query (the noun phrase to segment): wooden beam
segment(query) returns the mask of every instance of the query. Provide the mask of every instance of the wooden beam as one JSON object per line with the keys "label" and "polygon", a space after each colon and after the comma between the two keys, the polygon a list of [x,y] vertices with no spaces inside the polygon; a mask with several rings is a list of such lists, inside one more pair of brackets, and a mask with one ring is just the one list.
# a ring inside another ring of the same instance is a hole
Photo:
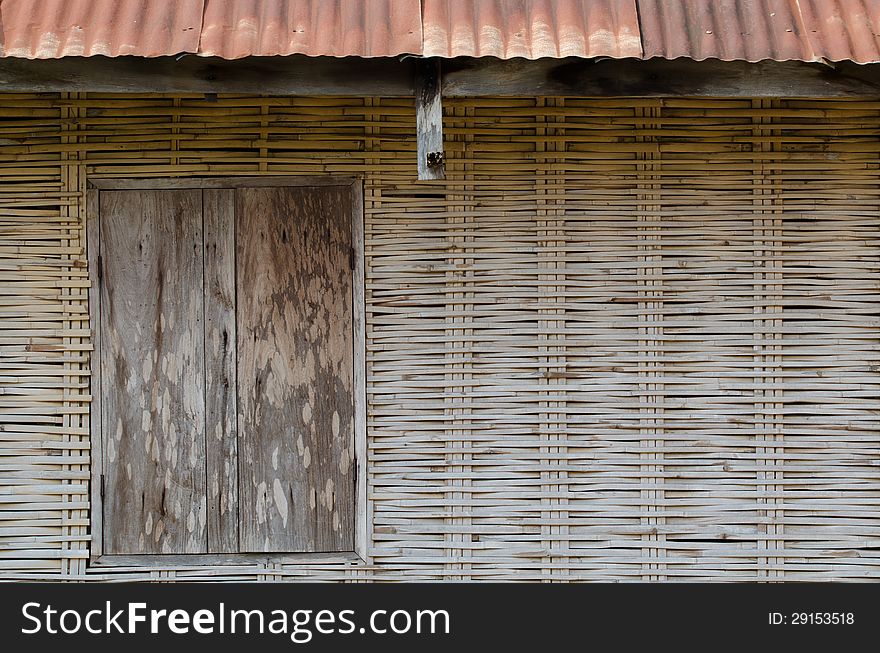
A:
{"label": "wooden beam", "polygon": [[[844,61],[831,66],[815,63],[766,61],[761,63],[651,59],[591,60],[574,58],[530,60],[511,60],[459,58],[443,61],[442,92],[446,97],[485,96],[661,97],[695,96],[706,97],[745,97],[880,98],[880,64],[859,65]],[[419,59],[309,57],[298,55],[286,57],[257,57],[230,61],[196,56],[145,58],[129,57],[86,57],[43,60],[0,58],[0,92],[205,93],[233,93],[288,96],[325,95],[413,97],[415,69]]]}
{"label": "wooden beam", "polygon": [[416,65],[414,86],[415,92],[418,171],[418,180],[445,180],[445,167],[443,141],[441,85],[441,70],[440,59],[419,59]]}
{"label": "wooden beam", "polygon": [[486,59],[455,59],[444,63],[443,94],[448,97],[471,96],[534,96],[629,97],[811,97],[880,97],[880,64],[862,65],[845,62],[831,66],[817,63],[767,61],[758,63],[738,62],[651,59],[646,61],[631,59],[594,61],[576,58],[529,60]]}
{"label": "wooden beam", "polygon": [[342,58],[295,56],[285,57],[257,57],[233,60],[197,56],[144,58],[134,57],[73,57],[50,60],[0,59],[0,92],[64,92],[69,91],[115,93],[232,93],[270,95],[363,95],[389,97],[408,97],[413,95],[413,64],[411,60],[400,61],[394,58]]}

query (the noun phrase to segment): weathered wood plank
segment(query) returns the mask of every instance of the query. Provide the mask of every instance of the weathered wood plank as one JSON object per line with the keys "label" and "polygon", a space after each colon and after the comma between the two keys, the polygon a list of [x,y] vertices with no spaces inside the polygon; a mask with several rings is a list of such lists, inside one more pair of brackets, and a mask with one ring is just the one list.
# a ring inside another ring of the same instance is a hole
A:
{"label": "weathered wood plank", "polygon": [[100,326],[100,274],[99,269],[100,253],[99,206],[99,191],[89,189],[86,194],[86,223],[87,255],[90,284],[88,292],[89,310],[89,323],[94,348],[89,357],[91,403],[89,417],[90,451],[91,455],[90,494],[91,508],[89,513],[91,529],[90,556],[97,557],[103,554],[103,508],[102,485],[104,476],[103,465],[103,438],[102,417],[103,413],[99,351],[101,347]]}
{"label": "weathered wood plank", "polygon": [[[720,97],[875,97],[880,96],[880,64],[835,63],[833,67],[818,63],[765,61],[760,63],[650,59],[590,60],[577,58],[528,60],[500,60],[492,58],[458,58],[443,61],[443,95],[450,97],[483,96],[666,97],[685,96]],[[188,56],[178,60],[172,57],[145,58],[131,57],[71,57],[55,60],[28,60],[8,58],[0,59],[0,90],[7,92],[54,92],[85,91],[115,93],[252,93],[264,95],[340,95],[386,97],[413,97],[416,58],[394,59],[321,58],[296,55],[288,57],[259,57],[228,61],[215,58]]]}
{"label": "weathered wood plank", "polygon": [[173,178],[93,178],[88,181],[90,186],[104,190],[157,189],[165,190],[172,189],[246,188],[257,187],[300,186],[349,186],[356,181],[355,177],[328,175],[266,175],[256,176],[187,177]]}
{"label": "weathered wood plank", "polygon": [[353,551],[354,460],[352,382],[352,310],[350,188],[247,188],[236,191],[238,280],[237,289],[239,409],[240,539],[242,552]]}
{"label": "weathered wood plank", "polygon": [[103,266],[101,292],[101,347],[105,461],[104,535],[105,553],[203,553],[206,549],[205,435],[201,193],[197,191],[112,191],[101,193],[101,246]]}
{"label": "weathered wood plank", "polygon": [[138,57],[70,57],[52,60],[30,60],[7,58],[0,59],[0,90],[8,92],[28,91],[41,92],[84,91],[115,93],[138,92],[177,93],[244,93],[290,95],[374,95],[388,97],[412,96],[412,60],[399,61],[393,58],[342,58],[295,55],[287,57],[255,57],[233,60],[197,56],[144,58]]}
{"label": "weathered wood plank", "polygon": [[450,97],[489,96],[650,97],[678,97],[685,96],[708,97],[880,97],[880,64],[861,66],[844,62],[831,67],[814,63],[765,61],[760,63],[653,59],[645,61],[631,59],[591,61],[577,58],[528,60],[458,59],[443,62],[443,95]]}
{"label": "weathered wood plank", "polygon": [[[357,563],[360,559],[356,554],[349,552],[306,553],[277,554],[257,553],[225,554],[219,553],[205,555],[191,554],[178,555],[168,554],[118,555],[105,555],[94,562],[95,566],[111,568],[125,567],[130,568],[157,567],[163,569],[181,568],[190,570],[197,566],[205,566],[211,569],[215,569],[220,573],[224,572],[223,566],[236,566],[253,565],[265,563],[294,564],[324,564]],[[209,579],[212,574],[205,574],[204,579]]]}
{"label": "weathered wood plank", "polygon": [[207,526],[208,551],[212,553],[233,553],[238,551],[238,492],[236,395],[237,391],[236,366],[235,275],[234,191],[207,189],[203,191],[204,229],[205,391],[207,476],[208,489]]}
{"label": "weathered wood plank", "polygon": [[427,59],[419,61],[416,67],[415,92],[417,151],[418,180],[445,180],[445,168],[443,144],[443,115],[441,95],[441,69],[439,59]]}
{"label": "weathered wood plank", "polygon": [[366,280],[364,218],[364,194],[363,183],[359,180],[352,187],[351,218],[351,226],[354,267],[352,271],[353,289],[353,362],[354,440],[356,487],[355,506],[355,550],[364,561],[369,561],[370,522],[368,518],[370,507],[367,483],[367,413],[366,378],[366,303],[365,292]]}

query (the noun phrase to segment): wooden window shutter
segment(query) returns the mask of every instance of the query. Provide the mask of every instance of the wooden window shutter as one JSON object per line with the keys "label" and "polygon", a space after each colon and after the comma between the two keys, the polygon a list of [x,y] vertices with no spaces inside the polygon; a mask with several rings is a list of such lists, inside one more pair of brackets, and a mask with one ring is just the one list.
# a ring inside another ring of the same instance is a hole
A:
{"label": "wooden window shutter", "polygon": [[104,545],[105,553],[198,553],[206,551],[206,526],[204,350],[202,319],[202,245],[201,192],[189,190],[166,191],[115,191],[102,193],[100,230],[102,258],[101,313],[102,370],[105,478]]}
{"label": "wooden window shutter", "polygon": [[345,186],[294,186],[157,190],[113,190],[100,193],[100,345],[104,473],[103,544],[105,555],[338,552],[354,550],[354,456],[351,196]]}
{"label": "wooden window shutter", "polygon": [[353,549],[353,484],[346,473],[353,458],[351,284],[348,256],[351,240],[346,194],[337,189],[299,187],[246,189],[237,190],[239,276],[237,281],[240,475],[240,505],[254,508],[255,514],[240,516],[240,543],[243,551],[332,551]]}

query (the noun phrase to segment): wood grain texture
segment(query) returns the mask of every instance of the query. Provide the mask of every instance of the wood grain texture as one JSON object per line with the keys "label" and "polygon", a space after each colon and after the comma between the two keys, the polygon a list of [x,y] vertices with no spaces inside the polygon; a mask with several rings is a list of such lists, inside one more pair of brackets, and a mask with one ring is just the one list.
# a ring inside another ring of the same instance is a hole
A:
{"label": "wood grain texture", "polygon": [[206,441],[208,497],[207,522],[208,551],[212,553],[230,553],[238,551],[238,498],[236,336],[235,295],[235,249],[234,190],[205,189],[203,193],[204,219],[205,399],[206,423],[205,427]]}
{"label": "wood grain texture", "polygon": [[239,93],[301,95],[320,95],[381,94],[387,96],[412,96],[413,64],[410,58],[401,61],[396,58],[340,58],[293,55],[284,57],[251,57],[235,60],[226,60],[215,57],[104,57],[64,58],[52,60],[27,60],[5,57],[0,68],[0,82],[5,91],[45,92],[92,91],[112,93]]}
{"label": "wood grain texture", "polygon": [[114,191],[101,193],[101,247],[103,264],[101,294],[102,372],[105,475],[104,545],[106,553],[198,553],[206,551],[205,434],[201,191]]}
{"label": "wood grain texture", "polygon": [[262,176],[249,176],[191,177],[167,178],[160,177],[150,178],[92,178],[88,186],[103,190],[132,190],[207,189],[223,189],[290,186],[350,186],[356,181],[356,177],[331,175],[288,175],[269,174]]}
{"label": "wood grain texture", "polygon": [[353,551],[354,523],[354,441],[352,387],[352,320],[350,190],[331,187],[244,189],[236,190],[239,402],[240,538],[242,552]]}
{"label": "wood grain texture", "polygon": [[636,97],[641,98],[675,97],[760,98],[851,98],[860,96],[872,99],[877,96],[880,79],[880,64],[860,65],[849,62],[839,62],[832,67],[819,63],[765,61],[754,63],[715,60],[695,61],[686,59],[662,60],[607,59],[588,62],[580,58],[542,59],[531,61],[520,59],[500,60],[490,57],[474,59],[461,59],[443,61],[443,97],[494,96],[516,97],[531,96],[564,96],[578,98]]}
{"label": "wood grain texture", "polygon": [[415,92],[417,158],[418,180],[441,180],[445,178],[445,172],[443,144],[443,114],[441,92],[441,65],[439,59],[419,60],[416,65],[416,73],[414,85]]}
{"label": "wood grain texture", "polygon": [[[763,61],[758,63],[651,59],[646,61],[628,59],[588,61],[578,58],[527,60],[520,59],[502,60],[487,57],[444,60],[443,89],[444,97],[508,97],[564,95],[586,97],[752,97],[772,97],[877,98],[880,81],[880,64],[862,65],[844,61],[835,63],[833,68],[820,63]],[[211,57],[163,57],[144,59],[133,57],[90,57],[81,59],[35,60],[5,58],[0,69],[0,82],[5,92],[63,92],[204,94],[215,93],[255,94],[287,96],[346,95],[356,97],[380,96],[413,99],[415,58],[339,59],[295,55],[288,57],[261,57],[226,61]]]}
{"label": "wood grain texture", "polygon": [[364,561],[369,561],[370,520],[368,519],[369,507],[366,461],[367,420],[366,373],[366,326],[364,313],[365,299],[364,222],[364,198],[363,183],[359,181],[351,186],[352,197],[350,211],[353,258],[354,266],[352,273],[353,329],[353,398],[354,420],[356,492],[355,501],[355,550]]}
{"label": "wood grain texture", "polygon": [[100,252],[99,191],[89,190],[86,194],[86,229],[88,266],[90,283],[88,290],[90,331],[94,349],[89,358],[89,368],[91,373],[89,386],[92,398],[89,420],[90,453],[91,457],[90,498],[92,509],[90,522],[90,557],[95,558],[103,554],[103,509],[103,461],[102,439],[103,429],[101,419],[103,414],[101,398],[102,396],[99,352],[101,348],[100,327],[100,276],[99,272]]}

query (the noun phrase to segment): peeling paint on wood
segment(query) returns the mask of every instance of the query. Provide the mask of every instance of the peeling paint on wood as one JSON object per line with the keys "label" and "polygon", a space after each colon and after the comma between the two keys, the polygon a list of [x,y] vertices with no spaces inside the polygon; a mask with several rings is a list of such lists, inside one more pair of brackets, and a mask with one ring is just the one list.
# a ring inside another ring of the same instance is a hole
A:
{"label": "peeling paint on wood", "polygon": [[346,187],[238,189],[237,193],[238,337],[241,551],[246,552],[315,551],[353,550],[354,456],[352,385],[352,296],[349,252],[351,247],[350,192]]}
{"label": "peeling paint on wood", "polygon": [[202,228],[200,191],[112,191],[101,194],[101,230],[103,274],[101,293],[102,370],[105,477],[105,553],[196,553],[205,551],[206,538],[204,360],[202,320]]}
{"label": "peeling paint on wood", "polygon": [[351,187],[346,185],[243,187],[233,178],[226,189],[217,185],[137,188],[133,183],[112,184],[100,193],[108,213],[101,218],[100,246],[110,252],[101,299],[102,383],[113,387],[101,433],[109,469],[106,529],[113,541],[103,554],[206,554],[334,552],[354,550],[356,456],[354,430]]}

